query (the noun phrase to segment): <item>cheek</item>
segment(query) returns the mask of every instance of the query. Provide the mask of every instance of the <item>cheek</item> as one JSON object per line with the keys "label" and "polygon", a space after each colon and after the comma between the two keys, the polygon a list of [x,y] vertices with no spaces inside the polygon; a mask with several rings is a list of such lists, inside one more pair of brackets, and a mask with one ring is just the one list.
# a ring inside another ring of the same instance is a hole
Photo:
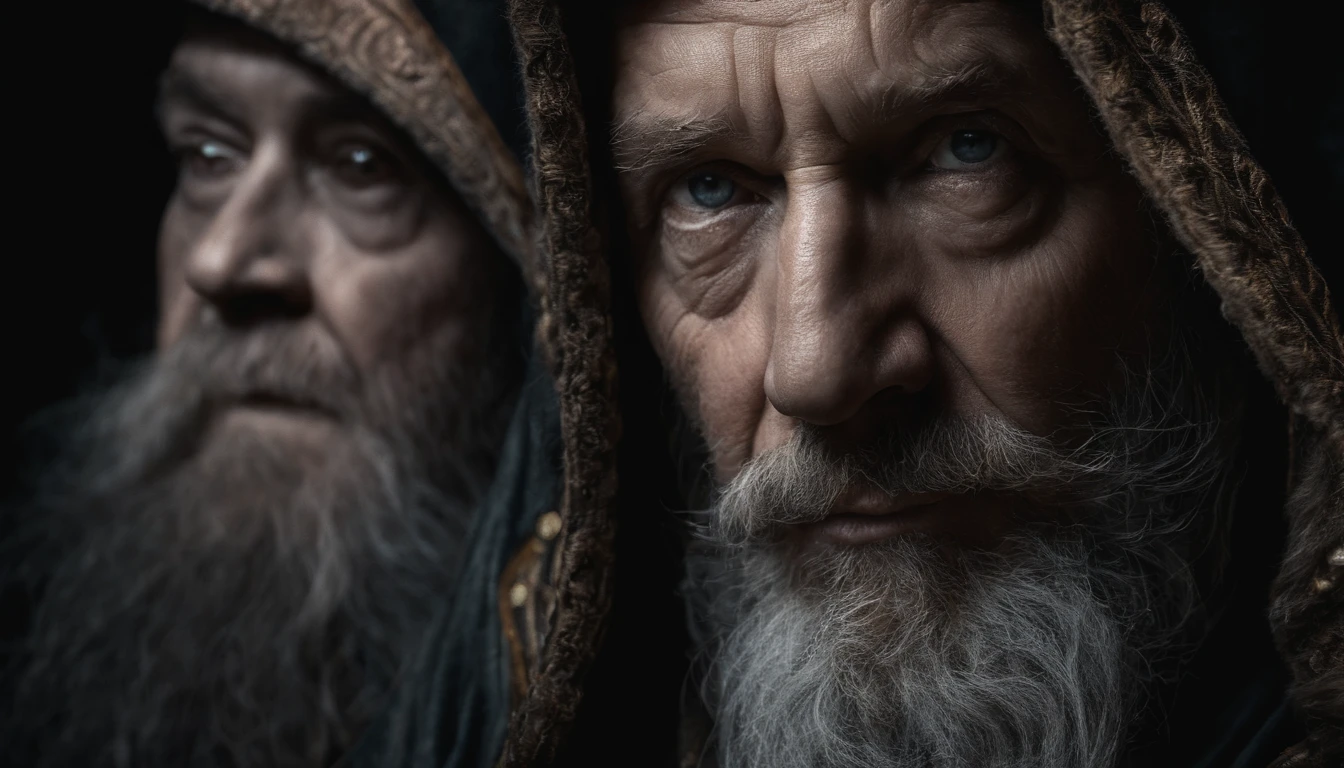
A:
{"label": "cheek", "polygon": [[184,334],[200,308],[200,298],[185,282],[184,263],[194,244],[208,225],[198,214],[191,214],[175,197],[169,202],[160,225],[158,241],[157,266],[158,291],[160,311],[156,334],[156,345],[159,350],[167,349]]}
{"label": "cheek", "polygon": [[339,340],[356,366],[367,373],[383,367],[407,365],[427,339],[437,339],[436,350],[450,349],[465,363],[474,352],[472,329],[489,320],[493,292],[484,275],[484,258],[498,257],[483,243],[475,243],[455,226],[456,222],[433,221],[397,249],[368,252],[342,236],[335,224],[325,227],[312,277],[322,318]]}
{"label": "cheek", "polygon": [[938,307],[931,310],[942,336],[979,392],[1015,423],[1039,433],[1064,425],[1066,409],[1103,395],[1115,380],[1120,353],[1144,333],[1151,310],[1151,258],[1144,247],[1140,217],[1118,213],[1137,211],[1137,200],[1082,193],[1074,195],[1058,217],[1034,242],[1007,255],[958,263],[939,278]]}
{"label": "cheek", "polygon": [[710,448],[718,475],[729,478],[753,453],[754,439],[766,407],[763,383],[770,345],[755,294],[748,294],[730,314],[712,320],[690,311],[664,274],[644,277],[640,293],[641,309],[646,328],[683,407],[694,416]]}
{"label": "cheek", "polygon": [[767,292],[772,289],[767,272],[760,268],[762,254],[774,250],[777,223],[765,203],[743,204],[701,223],[688,216],[667,222],[643,242],[644,265],[640,278],[640,305],[646,329],[685,410],[693,415],[710,447],[719,479],[729,479],[756,451],[763,419],[768,412],[763,382],[770,350]]}
{"label": "cheek", "polygon": [[670,215],[660,228],[650,253],[683,306],[703,318],[716,319],[735,311],[751,287],[757,271],[758,254],[772,250],[772,235],[777,224],[764,204],[737,205],[731,210],[703,222],[685,221]]}

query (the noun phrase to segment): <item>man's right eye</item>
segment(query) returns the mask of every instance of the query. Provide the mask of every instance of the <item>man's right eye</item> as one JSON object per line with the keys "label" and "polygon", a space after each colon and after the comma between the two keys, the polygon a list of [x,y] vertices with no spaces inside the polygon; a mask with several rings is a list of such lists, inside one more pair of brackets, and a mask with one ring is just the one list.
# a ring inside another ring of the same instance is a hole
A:
{"label": "man's right eye", "polygon": [[241,160],[241,154],[222,142],[214,140],[202,140],[183,144],[176,151],[180,168],[185,172],[200,178],[213,178],[225,175],[231,172]]}
{"label": "man's right eye", "polygon": [[672,191],[672,200],[685,208],[714,211],[724,208],[738,196],[739,190],[737,184],[727,177],[720,174],[705,172],[697,172],[679,181]]}

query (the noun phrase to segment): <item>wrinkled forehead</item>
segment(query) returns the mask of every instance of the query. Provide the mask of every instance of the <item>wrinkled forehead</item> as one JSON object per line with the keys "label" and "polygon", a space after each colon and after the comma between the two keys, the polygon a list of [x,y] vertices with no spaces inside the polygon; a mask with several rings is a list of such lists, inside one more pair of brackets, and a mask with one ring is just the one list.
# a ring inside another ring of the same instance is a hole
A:
{"label": "wrinkled forehead", "polygon": [[[699,34],[712,27],[720,37],[748,36],[753,39],[789,45],[780,49],[792,63],[805,63],[811,54],[826,53],[812,64],[824,65],[827,59],[847,58],[846,53],[828,46],[841,37],[882,68],[909,60],[910,54],[935,54],[938,44],[949,42],[948,31],[973,29],[990,37],[1014,38],[1039,28],[1039,4],[1025,0],[643,0],[623,7],[617,18],[617,26],[628,41],[637,44],[640,27],[681,27]],[[677,51],[664,49],[656,52],[673,54]],[[1025,36],[1045,38],[1041,34]]]}
{"label": "wrinkled forehead", "polygon": [[781,141],[784,134],[837,133],[848,139],[870,127],[872,120],[913,115],[916,107],[938,100],[979,100],[992,91],[1006,98],[1022,91],[1040,100],[1069,100],[1076,89],[1066,67],[1025,2],[954,2],[927,0],[762,0],[742,3],[729,0],[654,0],[636,5],[619,18],[615,50],[617,69],[614,104],[618,122],[636,113],[656,119],[719,118],[758,140]]}

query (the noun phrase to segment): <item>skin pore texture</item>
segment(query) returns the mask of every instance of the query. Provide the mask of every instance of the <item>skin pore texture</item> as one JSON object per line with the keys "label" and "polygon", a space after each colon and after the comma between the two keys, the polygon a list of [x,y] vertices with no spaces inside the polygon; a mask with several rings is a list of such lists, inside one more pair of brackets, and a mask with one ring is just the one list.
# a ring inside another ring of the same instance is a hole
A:
{"label": "skin pore texture", "polygon": [[19,762],[37,766],[319,766],[333,764],[355,745],[423,642],[435,607],[452,593],[474,507],[490,480],[521,373],[520,279],[493,240],[407,138],[364,100],[278,43],[233,21],[194,15],[162,78],[158,111],[166,144],[179,160],[179,177],[162,219],[158,255],[161,313],[156,353],[120,380],[47,417],[47,430],[63,446],[58,460],[43,469],[12,542],[18,587],[40,596],[20,655],[16,704],[4,738]]}
{"label": "skin pore texture", "polygon": [[[1138,191],[1089,122],[1086,103],[1058,56],[1031,22],[997,3],[661,3],[648,4],[619,33],[615,97],[616,149],[639,255],[641,307],[655,343],[684,390],[695,393],[720,480],[732,477],[744,461],[784,442],[797,422],[815,424],[858,440],[907,402],[936,398],[941,408],[963,414],[995,413],[1038,434],[1067,426],[1065,404],[1103,389],[1118,351],[1147,343],[1135,336],[1157,290],[1152,259],[1143,258],[1145,219]],[[707,175],[733,190],[727,202],[711,210],[690,196],[689,183]],[[993,144],[991,157],[968,164],[954,155],[950,140],[961,131]]]}
{"label": "skin pore texture", "polygon": [[644,324],[687,416],[704,440],[717,490],[689,559],[687,589],[719,764],[726,766],[1097,766],[1115,764],[1154,672],[1198,636],[1202,587],[1190,563],[1220,541],[1234,418],[1209,382],[1218,364],[1183,310],[1178,263],[1137,186],[1092,120],[1087,98],[1035,19],[1016,2],[654,0],[626,9],[616,27],[611,141],[635,259],[635,287]]}

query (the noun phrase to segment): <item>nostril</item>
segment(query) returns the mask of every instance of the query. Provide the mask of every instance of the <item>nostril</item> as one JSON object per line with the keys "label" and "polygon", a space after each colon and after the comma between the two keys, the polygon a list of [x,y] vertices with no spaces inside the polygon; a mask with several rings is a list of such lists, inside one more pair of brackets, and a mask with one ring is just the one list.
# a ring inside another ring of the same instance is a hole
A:
{"label": "nostril", "polygon": [[221,260],[216,269],[206,269],[209,260],[201,259],[201,268],[187,273],[187,281],[194,291],[216,308],[223,321],[234,326],[245,326],[268,320],[301,316],[310,311],[313,301],[312,288],[306,268],[296,259],[280,255],[252,256]]}
{"label": "nostril", "polygon": [[244,328],[276,320],[297,319],[307,314],[311,308],[311,304],[306,298],[272,292],[255,292],[234,294],[216,299],[213,303],[222,322],[231,327]]}
{"label": "nostril", "polygon": [[765,394],[771,405],[781,414],[818,426],[836,425],[847,421],[873,404],[890,401],[903,403],[922,398],[934,384],[935,372],[931,351],[922,333],[908,332],[881,344],[865,345],[848,344],[841,338],[829,339],[823,344],[817,344],[800,353],[798,348],[774,350],[765,375]]}

